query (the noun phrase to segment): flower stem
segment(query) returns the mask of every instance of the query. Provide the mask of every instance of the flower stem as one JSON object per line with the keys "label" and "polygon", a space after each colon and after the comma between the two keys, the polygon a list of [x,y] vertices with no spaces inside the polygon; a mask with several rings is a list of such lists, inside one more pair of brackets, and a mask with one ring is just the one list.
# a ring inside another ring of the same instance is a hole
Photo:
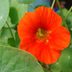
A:
{"label": "flower stem", "polygon": [[72,9],[72,6],[71,6],[68,12],[65,17],[65,21],[66,20]]}
{"label": "flower stem", "polygon": [[49,65],[46,65],[46,67],[48,71],[46,72],[52,72]]}
{"label": "flower stem", "polygon": [[53,2],[51,8],[52,9],[53,9],[55,2],[55,0],[53,0]]}
{"label": "flower stem", "polygon": [[15,41],[15,38],[11,29],[7,21],[6,22],[6,23],[10,31],[11,35]]}
{"label": "flower stem", "polygon": [[50,65],[45,64],[41,63],[42,66],[45,72],[52,72],[51,69]]}
{"label": "flower stem", "polygon": [[60,5],[59,0],[56,0],[56,4],[57,3],[60,10],[61,10],[61,6]]}

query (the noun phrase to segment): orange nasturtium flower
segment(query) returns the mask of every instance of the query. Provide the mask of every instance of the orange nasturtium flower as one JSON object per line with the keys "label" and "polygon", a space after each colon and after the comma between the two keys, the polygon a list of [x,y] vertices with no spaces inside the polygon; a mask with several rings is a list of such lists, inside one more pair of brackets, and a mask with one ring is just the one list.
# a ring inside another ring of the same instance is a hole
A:
{"label": "orange nasturtium flower", "polygon": [[69,32],[65,27],[61,26],[62,20],[62,18],[50,8],[49,8],[42,6],[37,8],[36,8],[34,12],[27,12],[20,21],[18,25],[18,32],[20,39],[20,49],[25,50],[28,52],[29,52],[35,56],[39,61],[44,63],[47,64],[51,64],[56,62],[59,58],[61,54],[61,51],[65,49],[63,48],[67,48],[70,42],[70,34]]}

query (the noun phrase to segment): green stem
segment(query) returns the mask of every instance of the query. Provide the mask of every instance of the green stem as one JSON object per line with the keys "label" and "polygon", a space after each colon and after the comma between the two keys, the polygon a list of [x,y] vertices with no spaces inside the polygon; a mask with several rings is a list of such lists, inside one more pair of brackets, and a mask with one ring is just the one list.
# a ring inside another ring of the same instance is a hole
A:
{"label": "green stem", "polygon": [[61,6],[60,5],[59,0],[56,0],[56,4],[57,3],[60,10],[61,10]]}
{"label": "green stem", "polygon": [[49,65],[46,65],[46,67],[48,71],[46,72],[52,72]]}
{"label": "green stem", "polygon": [[41,63],[42,67],[43,67],[45,72],[52,72],[50,66],[50,65],[45,64]]}
{"label": "green stem", "polygon": [[65,17],[65,21],[66,20],[72,9],[72,6],[71,6],[68,12]]}
{"label": "green stem", "polygon": [[6,22],[6,23],[10,31],[11,35],[14,39],[15,41],[15,38],[11,29],[7,21]]}
{"label": "green stem", "polygon": [[55,0],[53,0],[53,2],[51,8],[52,9],[53,9],[55,2]]}

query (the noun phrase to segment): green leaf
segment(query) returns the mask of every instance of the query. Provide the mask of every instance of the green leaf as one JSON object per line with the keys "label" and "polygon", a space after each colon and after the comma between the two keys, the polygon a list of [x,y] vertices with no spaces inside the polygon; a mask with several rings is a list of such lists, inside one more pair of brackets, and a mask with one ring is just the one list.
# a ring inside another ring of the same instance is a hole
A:
{"label": "green leaf", "polygon": [[56,64],[51,65],[51,71],[54,72],[62,72],[61,65],[60,66],[59,62],[54,63]]}
{"label": "green leaf", "polygon": [[8,40],[8,44],[11,46],[16,47],[16,43],[14,39],[15,38],[9,38]]}
{"label": "green leaf", "polygon": [[9,0],[0,0],[0,31],[1,29],[4,25],[7,19],[9,12]]}
{"label": "green leaf", "polygon": [[[66,19],[63,23],[65,23],[62,25],[67,24],[69,30],[71,34],[71,38],[72,36],[72,12],[70,12]],[[61,15],[59,10],[58,13],[58,15],[59,13],[64,20],[68,12],[68,10],[64,8],[63,7]]]}
{"label": "green leaf", "polygon": [[9,15],[11,19],[12,24],[18,24],[19,21],[24,15],[27,11],[28,9],[28,5],[26,4],[21,4],[16,1],[18,0],[11,0],[10,3],[10,11]]}
{"label": "green leaf", "polygon": [[[0,43],[4,44],[8,44],[8,39],[11,38],[12,38],[11,32],[10,32],[9,28],[3,27],[0,32]],[[15,32],[17,32],[13,29],[11,29],[13,33],[14,37],[15,36]]]}
{"label": "green leaf", "polygon": [[[19,41],[20,43],[19,38],[16,30],[16,26],[15,25],[11,23],[10,19],[9,17],[6,23],[2,29],[1,28],[0,35],[0,43],[5,44],[6,44],[10,45],[14,47],[18,47],[19,45]],[[11,33],[12,30],[12,35]],[[9,26],[8,27],[8,25],[9,25]],[[11,29],[11,30],[10,31],[10,29]]]}
{"label": "green leaf", "polygon": [[20,40],[18,36],[18,34],[19,33],[15,32],[15,41],[14,38],[10,37],[9,39],[8,37],[8,44],[11,46],[15,47],[19,47]]}
{"label": "green leaf", "polygon": [[3,27],[0,32],[0,42],[6,44],[8,42],[8,38],[12,37],[11,36],[11,34],[8,28],[5,28]]}
{"label": "green leaf", "polygon": [[24,51],[18,50],[18,49],[7,46],[6,47],[3,45],[4,46],[0,45],[0,72],[44,72],[42,68],[38,62],[33,56],[28,53]]}
{"label": "green leaf", "polygon": [[55,72],[72,72],[72,46],[71,46],[67,49],[65,49],[62,53],[61,57],[60,58],[56,63],[51,66],[52,71]]}
{"label": "green leaf", "polygon": [[[11,23],[11,19],[12,18],[8,17],[7,22],[9,24],[10,28],[14,28],[13,29],[17,26],[16,25]],[[6,24],[3,26],[6,28],[8,28],[8,25]]]}
{"label": "green leaf", "polygon": [[68,17],[66,21],[68,25],[71,35],[71,39],[72,37],[72,12],[71,12]]}
{"label": "green leaf", "polygon": [[18,0],[18,2],[26,4],[30,4],[36,0]]}

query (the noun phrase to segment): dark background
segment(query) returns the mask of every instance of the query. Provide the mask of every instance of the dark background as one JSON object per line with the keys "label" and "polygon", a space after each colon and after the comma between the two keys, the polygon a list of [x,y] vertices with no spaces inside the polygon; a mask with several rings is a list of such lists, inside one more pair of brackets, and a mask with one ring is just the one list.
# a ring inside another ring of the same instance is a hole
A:
{"label": "dark background", "polygon": [[63,0],[66,2],[65,6],[68,10],[72,5],[72,0]]}
{"label": "dark background", "polygon": [[[69,9],[72,5],[72,0],[58,0],[61,2],[65,2],[64,7],[65,5],[65,8]],[[54,0],[51,0],[51,4],[52,2]]]}

